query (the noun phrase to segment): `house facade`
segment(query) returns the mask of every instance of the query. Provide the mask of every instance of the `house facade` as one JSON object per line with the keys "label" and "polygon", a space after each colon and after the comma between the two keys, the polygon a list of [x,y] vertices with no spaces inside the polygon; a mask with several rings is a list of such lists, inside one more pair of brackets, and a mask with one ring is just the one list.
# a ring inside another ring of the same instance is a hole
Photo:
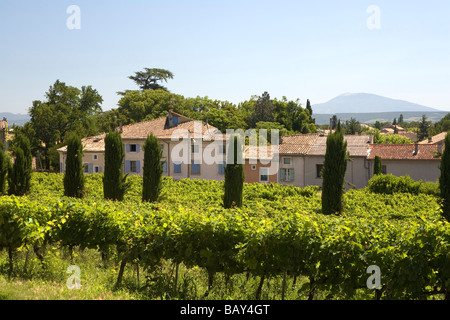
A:
{"label": "house facade", "polygon": [[[228,136],[207,123],[191,119],[170,110],[166,117],[120,127],[118,129],[121,134],[125,152],[123,171],[131,175],[143,176],[144,156],[144,143],[150,132],[158,138],[162,151],[163,175],[171,177],[175,180],[187,179],[224,180],[227,149]],[[281,136],[278,145],[264,146],[245,146],[244,159],[245,183],[276,183],[301,187],[313,185],[321,187],[323,180],[321,174],[325,158],[327,137],[324,133]],[[382,158],[383,172],[397,176],[408,175],[415,180],[436,181],[440,174],[439,167],[440,159],[436,154],[442,151],[444,133],[421,143],[409,144],[373,144],[373,135],[344,135],[349,156],[345,178],[346,188],[364,188],[373,176],[373,164],[376,154]],[[104,172],[105,156],[105,134],[82,139],[84,150],[83,163],[86,174]],[[60,156],[60,172],[64,174],[67,148],[58,149]]]}
{"label": "house facade", "polygon": [[375,144],[371,145],[367,159],[369,164],[369,179],[373,177],[373,169],[375,156],[381,156],[382,172],[385,174],[391,174],[397,176],[409,175],[415,181],[421,180],[425,182],[435,182],[439,179],[440,173],[439,165],[441,159],[437,153],[443,151],[439,144],[422,144],[417,143],[413,144]]}

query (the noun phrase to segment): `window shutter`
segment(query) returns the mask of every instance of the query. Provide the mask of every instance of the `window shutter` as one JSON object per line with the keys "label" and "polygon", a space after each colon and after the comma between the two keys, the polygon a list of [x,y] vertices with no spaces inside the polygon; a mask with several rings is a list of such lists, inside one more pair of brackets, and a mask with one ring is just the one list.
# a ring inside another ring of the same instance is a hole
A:
{"label": "window shutter", "polygon": [[98,172],[101,173],[102,173],[102,168],[100,165],[98,168]]}
{"label": "window shutter", "polygon": [[126,144],[126,152],[129,153],[130,151],[130,144]]}
{"label": "window shutter", "polygon": [[88,164],[88,173],[93,173],[93,164]]}
{"label": "window shutter", "polygon": [[140,173],[140,161],[138,161],[140,160],[136,161],[136,173]]}
{"label": "window shutter", "polygon": [[290,171],[290,181],[293,182],[295,178],[294,168],[291,168]]}
{"label": "window shutter", "polygon": [[126,163],[126,167],[125,172],[127,173],[131,172],[130,171],[131,164],[130,166],[130,161],[127,160]]}
{"label": "window shutter", "polygon": [[136,144],[136,152],[140,152],[140,144]]}
{"label": "window shutter", "polygon": [[280,181],[285,181],[285,171],[282,167],[280,170]]}
{"label": "window shutter", "polygon": [[163,164],[163,172],[166,173],[167,173],[167,161],[164,161]]}

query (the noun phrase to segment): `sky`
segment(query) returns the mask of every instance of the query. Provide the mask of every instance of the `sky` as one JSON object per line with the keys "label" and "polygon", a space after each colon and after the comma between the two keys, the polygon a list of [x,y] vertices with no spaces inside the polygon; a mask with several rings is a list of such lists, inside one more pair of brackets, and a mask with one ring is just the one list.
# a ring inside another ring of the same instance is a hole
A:
{"label": "sky", "polygon": [[[258,0],[140,0],[119,1],[111,0],[0,0],[0,112],[27,113],[34,100],[45,100],[45,94],[56,79],[79,88],[89,84],[103,96],[102,110],[116,108],[119,100],[118,91],[139,89],[129,76],[146,68],[160,68],[170,70],[175,76],[164,85],[172,92],[187,97],[206,97],[238,103],[267,91],[272,98],[300,99],[302,105],[309,99],[312,105],[325,102],[343,93],[371,93],[412,102],[450,112],[450,0],[411,1],[353,0],[330,1]],[[68,10],[74,4],[79,11]]]}

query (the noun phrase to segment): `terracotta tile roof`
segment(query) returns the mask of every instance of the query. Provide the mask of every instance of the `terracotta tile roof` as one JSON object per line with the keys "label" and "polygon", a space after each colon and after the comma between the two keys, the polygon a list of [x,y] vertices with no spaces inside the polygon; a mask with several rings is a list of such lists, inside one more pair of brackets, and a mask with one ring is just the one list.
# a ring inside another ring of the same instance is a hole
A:
{"label": "terracotta tile roof", "polygon": [[183,138],[187,138],[189,130],[191,133],[191,138],[205,138],[206,140],[213,139],[215,137],[224,138],[223,134],[216,135],[218,129],[213,126],[197,120],[190,120],[179,124],[170,128],[166,126],[166,117],[160,118],[138,123],[123,126],[121,135],[123,139],[146,139],[149,134],[151,133],[160,139],[171,139],[172,137]]}
{"label": "terracotta tile roof", "polygon": [[277,145],[272,145],[274,146],[257,146],[249,147],[251,146],[246,146],[245,151],[245,159],[251,159],[268,160],[272,159],[275,154],[276,154],[277,150]]}
{"label": "terracotta tile roof", "polygon": [[[347,142],[347,149],[350,155],[354,157],[357,156],[365,157],[369,148],[371,136],[367,135],[345,135],[344,138]],[[326,152],[326,144],[327,136],[320,136],[312,147],[308,153],[308,155],[317,155],[324,156]]]}
{"label": "terracotta tile roof", "polygon": [[[104,152],[105,148],[104,137],[105,139],[106,134],[101,134],[103,135],[100,135],[84,138],[82,140],[84,151],[91,152]],[[67,152],[67,146],[60,147],[57,151],[63,152]]]}
{"label": "terracotta tile roof", "polygon": [[289,135],[281,137],[281,142],[279,146],[279,154],[283,154],[288,155],[286,154],[299,155],[306,155],[319,137],[319,134],[302,134],[300,135]]}
{"label": "terracotta tile roof", "polygon": [[428,140],[430,139],[426,139],[424,140],[419,142],[419,144],[431,144],[442,143],[445,139],[445,135],[446,137],[447,132],[443,132],[431,137],[431,141]]}
{"label": "terracotta tile roof", "polygon": [[374,159],[376,155],[380,156],[382,159],[389,160],[440,160],[440,158],[435,158],[435,155],[438,150],[438,145],[418,145],[418,154],[415,153],[415,144],[373,144],[369,146],[371,149],[369,154],[368,159]]}

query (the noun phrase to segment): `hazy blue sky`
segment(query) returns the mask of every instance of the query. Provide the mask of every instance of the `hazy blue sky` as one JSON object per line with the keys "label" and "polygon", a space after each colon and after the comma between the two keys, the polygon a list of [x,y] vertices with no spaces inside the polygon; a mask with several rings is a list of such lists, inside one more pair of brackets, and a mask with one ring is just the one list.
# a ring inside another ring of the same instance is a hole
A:
{"label": "hazy blue sky", "polygon": [[[177,1],[173,0],[122,1],[46,0],[0,0],[0,112],[26,113],[33,100],[43,100],[46,90],[58,79],[72,86],[92,85],[104,97],[103,110],[116,108],[118,100],[117,91],[137,88],[128,76],[146,67],[169,69],[176,76],[166,84],[170,91],[188,97],[203,96],[237,103],[268,91],[272,98],[300,99],[304,104],[308,98],[313,104],[325,102],[345,92],[367,92],[450,111],[450,0],[411,1],[395,0],[292,1],[236,0]],[[80,29],[69,30],[65,22],[71,15],[65,11],[71,4],[80,7]],[[380,27],[371,30],[366,24],[378,16],[366,11],[372,4],[379,8]]]}

